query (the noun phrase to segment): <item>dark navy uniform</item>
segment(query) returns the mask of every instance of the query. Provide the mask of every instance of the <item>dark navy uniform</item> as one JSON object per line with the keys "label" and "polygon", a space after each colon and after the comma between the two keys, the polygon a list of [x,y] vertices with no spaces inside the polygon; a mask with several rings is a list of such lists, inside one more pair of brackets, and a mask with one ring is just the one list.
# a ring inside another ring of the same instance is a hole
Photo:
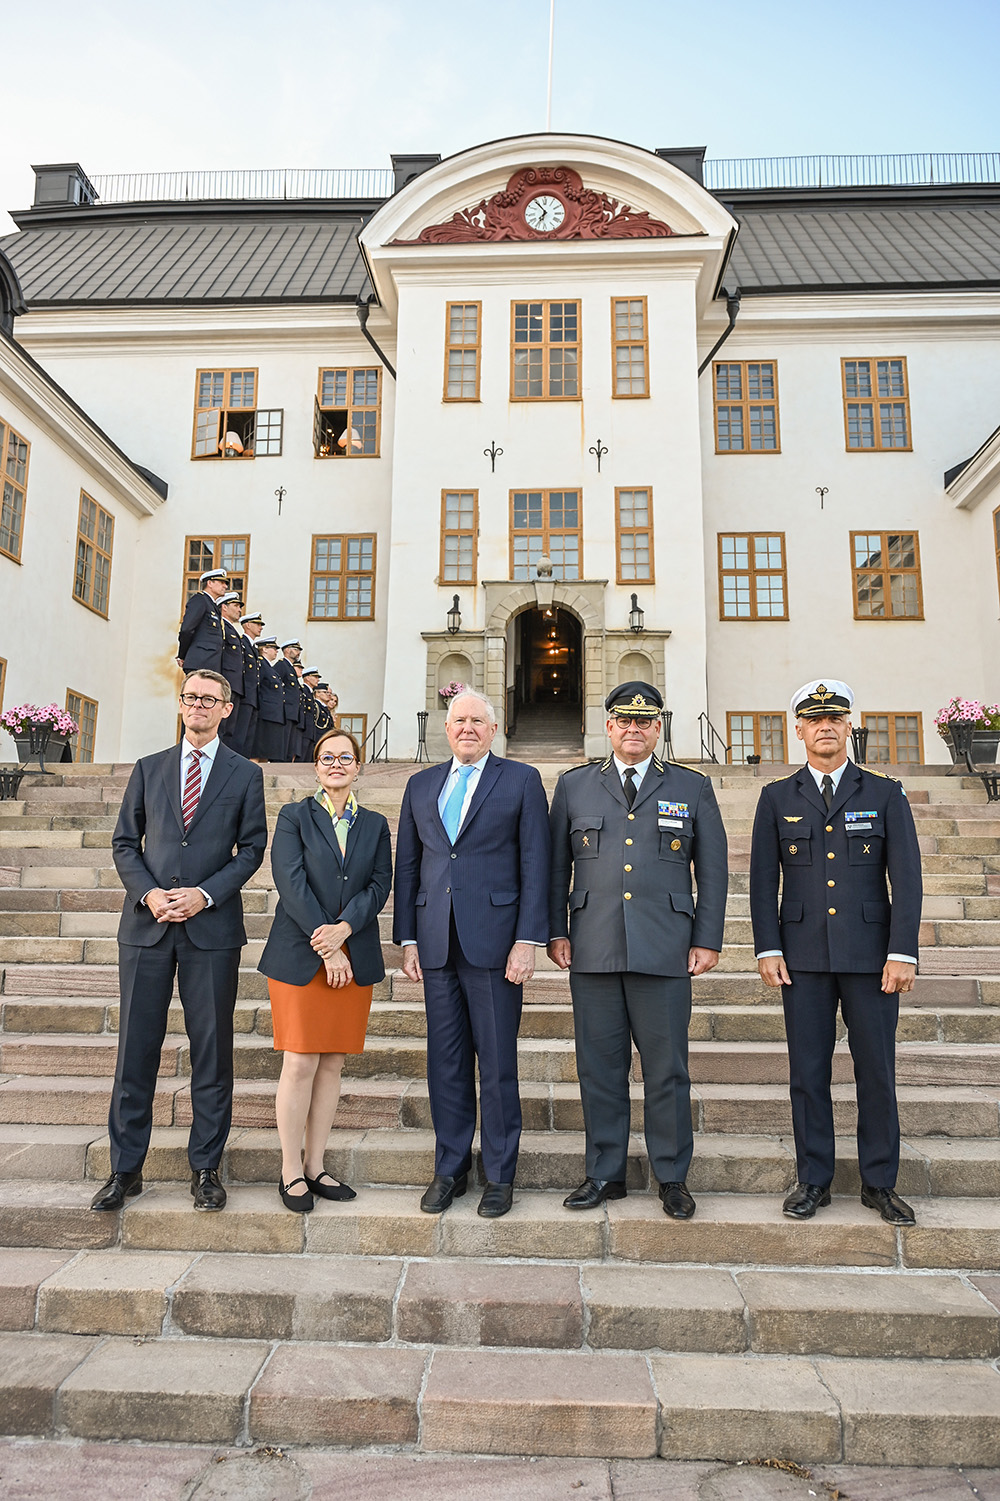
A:
{"label": "dark navy uniform", "polygon": [[282,761],[285,757],[284,691],[282,675],[279,670],[280,657],[274,664],[259,652],[258,714],[254,745],[254,757],[269,761]]}
{"label": "dark navy uniform", "polygon": [[[552,861],[550,924],[552,939],[569,936],[576,1051],[585,1123],[588,1179],[626,1181],[630,1113],[629,1082],[633,1037],[642,1059],[646,1143],[652,1170],[661,1184],[684,1182],[693,1149],[687,1051],[692,992],[687,960],[690,948],[722,949],[728,881],[727,839],[710,779],[691,769],[663,762],[653,754],[630,806],[614,758],[567,771],[558,780],[551,807]],[[692,868],[697,882],[697,903],[692,889]]]}
{"label": "dark navy uniform", "polygon": [[790,1064],[790,1085],[799,1183],[828,1188],[834,1176],[835,1144],[830,1085],[838,999],[847,1025],[858,1095],[858,1151],[862,1182],[878,1189],[895,1186],[899,1155],[899,1130],[895,1094],[894,1057],[899,995],[881,992],[881,975],[888,956],[916,959],[922,896],[920,853],[912,814],[900,782],[849,762],[842,773],[828,810],[808,766],[762,789],[754,824],[750,876],[750,903],[756,954],[782,953],[792,982],[782,988]]}
{"label": "dark navy uniform", "polygon": [[295,753],[300,702],[299,679],[290,661],[282,655],[274,664],[281,677],[283,685],[285,730],[282,760],[291,761]]}
{"label": "dark navy uniform", "polygon": [[301,760],[308,761],[312,759],[312,752],[316,737],[315,700],[312,690],[303,680],[299,678],[300,698],[300,708],[298,725],[299,741],[298,755]]}
{"label": "dark navy uniform", "polygon": [[240,637],[242,654],[243,678],[241,720],[237,728],[238,743],[234,748],[249,759],[254,753],[255,733],[259,707],[259,658],[254,645],[247,634]]}
{"label": "dark navy uniform", "polygon": [[215,601],[205,592],[197,592],[188,599],[178,637],[178,655],[182,660],[185,673],[202,669],[222,672],[223,646],[222,618]]}
{"label": "dark navy uniform", "polygon": [[241,635],[231,623],[223,618],[223,646],[221,672],[231,686],[233,710],[220,727],[220,739],[241,754],[240,726],[243,702],[244,667]]}

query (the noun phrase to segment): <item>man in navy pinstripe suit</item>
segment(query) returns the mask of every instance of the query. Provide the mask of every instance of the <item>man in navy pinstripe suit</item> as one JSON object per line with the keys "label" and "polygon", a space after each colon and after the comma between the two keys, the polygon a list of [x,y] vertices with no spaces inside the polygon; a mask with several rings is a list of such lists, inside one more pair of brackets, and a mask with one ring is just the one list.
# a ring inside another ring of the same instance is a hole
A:
{"label": "man in navy pinstripe suit", "polygon": [[497,757],[489,750],[498,728],[492,703],[470,691],[451,700],[445,731],[454,754],[450,762],[419,772],[410,779],[403,798],[397,843],[394,906],[394,941],[404,946],[403,972],[413,981],[423,980],[427,1023],[427,1074],[436,1145],[434,1179],[420,1200],[423,1211],[439,1214],[466,1191],[476,1119],[475,1064],[479,1063],[482,1155],[487,1184],[477,1212],[484,1217],[499,1217],[510,1210],[521,1127],[517,1071],[517,1041],[524,981],[534,973],[535,948],[547,943],[550,852],[546,797],[536,768]]}

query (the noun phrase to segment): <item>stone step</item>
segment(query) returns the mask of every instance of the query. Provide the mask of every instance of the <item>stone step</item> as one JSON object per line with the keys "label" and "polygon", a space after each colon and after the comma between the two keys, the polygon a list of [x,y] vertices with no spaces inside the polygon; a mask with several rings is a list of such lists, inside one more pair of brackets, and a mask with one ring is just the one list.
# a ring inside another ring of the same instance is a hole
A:
{"label": "stone step", "polygon": [[198,1337],[430,1345],[434,1347],[623,1350],[702,1353],[989,1360],[1000,1354],[1000,1292],[989,1280],[885,1271],[737,1271],[700,1267],[508,1263],[472,1258],[423,1260],[366,1257],[281,1255],[93,1250],[72,1258],[34,1251],[12,1252],[5,1258],[2,1327],[47,1333]]}

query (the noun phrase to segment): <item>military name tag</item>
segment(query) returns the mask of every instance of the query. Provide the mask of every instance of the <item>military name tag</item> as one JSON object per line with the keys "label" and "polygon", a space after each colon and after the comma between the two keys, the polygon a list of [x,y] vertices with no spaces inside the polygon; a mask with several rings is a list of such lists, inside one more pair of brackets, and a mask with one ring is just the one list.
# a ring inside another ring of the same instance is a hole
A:
{"label": "military name tag", "polygon": [[860,830],[872,830],[874,821],[879,817],[877,811],[845,811],[845,822],[848,827]]}
{"label": "military name tag", "polygon": [[668,818],[660,817],[658,820],[658,827],[662,829],[665,828],[683,828],[683,820],[676,818]]}

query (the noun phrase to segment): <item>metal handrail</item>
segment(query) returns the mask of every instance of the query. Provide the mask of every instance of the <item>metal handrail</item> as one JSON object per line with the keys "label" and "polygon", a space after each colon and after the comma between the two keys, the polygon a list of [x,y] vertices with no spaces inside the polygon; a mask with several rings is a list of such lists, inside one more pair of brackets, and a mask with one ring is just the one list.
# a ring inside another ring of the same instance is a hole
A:
{"label": "metal handrail", "polygon": [[[383,712],[365,738],[363,752],[366,763],[371,764],[380,760],[388,761],[388,736],[391,719],[389,715]],[[380,734],[382,738],[380,745],[375,745]],[[369,742],[372,748],[369,753]]]}
{"label": "metal handrail", "polygon": [[704,163],[704,185],[713,191],[750,189],[871,186],[917,186],[947,184],[983,184],[1000,182],[1000,152],[833,155],[824,155],[711,160]]}
{"label": "metal handrail", "polygon": [[724,751],[724,763],[728,763],[731,750],[731,746],[727,744],[711,722],[707,714],[703,712],[698,717],[701,745],[700,761],[708,760],[715,764],[720,764],[718,756],[715,752],[716,745]]}
{"label": "metal handrail", "polygon": [[319,169],[269,169],[193,170],[183,171],[92,175],[91,179],[99,201],[105,204],[139,202],[247,199],[259,200],[308,199],[385,199],[394,192],[394,174],[391,168]]}

